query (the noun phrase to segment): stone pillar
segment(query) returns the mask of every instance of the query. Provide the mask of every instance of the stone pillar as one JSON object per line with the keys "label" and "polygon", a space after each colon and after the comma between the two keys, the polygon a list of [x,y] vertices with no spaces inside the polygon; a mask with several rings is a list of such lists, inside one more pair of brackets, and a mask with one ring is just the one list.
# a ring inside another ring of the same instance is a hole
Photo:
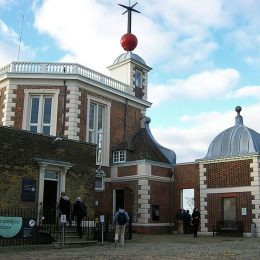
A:
{"label": "stone pillar", "polygon": [[71,85],[69,85],[67,89],[69,93],[67,96],[67,100],[69,101],[66,105],[66,110],[70,111],[66,112],[66,116],[67,120],[65,122],[65,126],[68,130],[65,130],[65,135],[69,138],[67,139],[71,139],[79,141],[79,137],[80,127],[79,129],[80,117],[79,119],[80,112],[79,105],[80,107],[81,103],[80,99],[81,93],[79,90],[79,86]]}
{"label": "stone pillar", "polygon": [[16,103],[15,102],[17,96],[15,92],[16,89],[17,91],[17,85],[10,84],[6,87],[5,94],[4,105],[2,122],[3,126],[14,126],[14,120]]}

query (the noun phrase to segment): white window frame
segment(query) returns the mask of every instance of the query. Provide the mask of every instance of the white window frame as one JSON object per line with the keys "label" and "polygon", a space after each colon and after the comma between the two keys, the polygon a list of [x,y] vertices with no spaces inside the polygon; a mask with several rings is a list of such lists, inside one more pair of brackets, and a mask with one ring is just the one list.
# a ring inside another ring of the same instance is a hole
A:
{"label": "white window frame", "polygon": [[92,96],[88,96],[87,111],[87,123],[86,130],[87,128],[86,135],[86,140],[88,143],[90,130],[89,127],[89,120],[90,104],[93,103],[100,105],[104,107],[104,111],[103,130],[103,148],[101,152],[101,161],[99,162],[96,157],[96,164],[99,165],[105,166],[109,166],[109,161],[110,133],[110,118],[111,102],[106,101]]}
{"label": "white window frame", "polygon": [[51,122],[50,125],[50,135],[55,136],[57,135],[57,123],[58,103],[58,98],[60,91],[61,90],[55,89],[56,90],[44,89],[25,89],[24,92],[24,105],[23,116],[22,129],[25,130],[30,130],[30,124],[31,102],[32,96],[51,96],[52,98]]}
{"label": "white window frame", "polygon": [[126,162],[126,150],[117,150],[119,151],[114,151],[113,154],[113,163],[115,164],[119,163],[123,163]]}
{"label": "white window frame", "polygon": [[[104,176],[100,176],[97,174],[96,173],[95,180],[95,190],[98,191],[104,191]],[[97,187],[96,186],[96,179],[101,179],[101,188]]]}

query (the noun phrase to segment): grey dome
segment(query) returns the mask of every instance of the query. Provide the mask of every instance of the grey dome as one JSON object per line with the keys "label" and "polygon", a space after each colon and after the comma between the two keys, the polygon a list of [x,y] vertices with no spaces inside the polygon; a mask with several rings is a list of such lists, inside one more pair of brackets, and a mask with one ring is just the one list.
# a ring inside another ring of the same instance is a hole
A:
{"label": "grey dome", "polygon": [[241,107],[237,106],[235,110],[238,113],[235,119],[235,125],[225,130],[215,137],[211,143],[208,149],[207,156],[203,159],[213,159],[245,155],[252,154],[256,154],[260,153],[260,134],[253,130],[243,125],[243,119],[241,115],[240,116]]}
{"label": "grey dome", "polygon": [[127,60],[130,59],[134,60],[144,65],[146,65],[145,61],[138,55],[133,53],[134,52],[129,51],[120,55],[114,60],[113,65],[115,65],[122,62]]}

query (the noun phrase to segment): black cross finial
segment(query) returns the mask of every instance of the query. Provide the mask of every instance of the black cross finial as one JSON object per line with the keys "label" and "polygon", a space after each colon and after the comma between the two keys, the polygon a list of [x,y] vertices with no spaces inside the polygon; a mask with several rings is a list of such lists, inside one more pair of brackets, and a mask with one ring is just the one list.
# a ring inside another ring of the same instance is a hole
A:
{"label": "black cross finial", "polygon": [[130,3],[129,6],[128,6],[120,4],[118,4],[127,10],[121,14],[124,15],[126,13],[128,13],[128,20],[127,29],[127,33],[131,33],[131,20],[132,12],[134,12],[141,13],[133,8],[135,7],[133,6],[137,5],[138,2],[137,2],[131,6],[130,7]]}

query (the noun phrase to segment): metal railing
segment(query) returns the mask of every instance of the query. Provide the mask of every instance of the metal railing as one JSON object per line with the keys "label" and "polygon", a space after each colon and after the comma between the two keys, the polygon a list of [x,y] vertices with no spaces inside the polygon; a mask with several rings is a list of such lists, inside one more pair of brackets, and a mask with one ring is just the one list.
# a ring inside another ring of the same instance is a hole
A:
{"label": "metal railing", "polygon": [[[56,208],[43,209],[42,216],[39,210],[35,209],[31,209],[11,208],[8,209],[4,208],[0,208],[0,246],[20,246],[42,244],[50,244],[54,242],[61,242],[63,238],[62,235],[63,227],[60,221],[60,217],[55,209]],[[95,221],[90,219],[91,218],[83,217],[82,223],[83,239],[86,241],[94,239],[95,230],[96,228]],[[77,237],[77,231],[75,222],[73,222],[71,226],[65,224],[65,242],[67,238],[72,236]]]}
{"label": "metal railing", "polygon": [[128,85],[93,70],[78,64],[74,63],[53,63],[19,62],[13,62],[1,68],[0,69],[0,78],[7,75],[9,73],[13,73],[22,74],[26,73],[35,74],[39,74],[43,73],[50,74],[76,75],[82,76],[84,78],[90,79],[94,81],[102,84],[109,87],[129,94],[130,93]]}

